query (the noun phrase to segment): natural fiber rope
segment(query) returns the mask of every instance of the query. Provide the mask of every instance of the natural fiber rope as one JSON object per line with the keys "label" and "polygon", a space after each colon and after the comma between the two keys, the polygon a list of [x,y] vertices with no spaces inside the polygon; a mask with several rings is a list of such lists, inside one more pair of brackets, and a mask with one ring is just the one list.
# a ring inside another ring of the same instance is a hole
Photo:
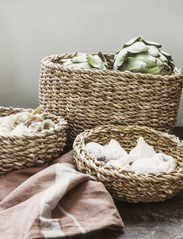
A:
{"label": "natural fiber rope", "polygon": [[[64,67],[59,64],[61,58],[73,57],[74,53],[49,56],[43,59],[41,63],[39,86],[39,101],[43,106],[44,110],[65,118],[68,122],[69,129],[68,136],[72,143],[78,134],[85,130],[101,125],[109,124],[122,125],[144,125],[165,132],[172,133],[174,127],[177,119],[178,110],[182,91],[183,77],[181,70],[175,69],[174,73],[169,76],[165,76],[108,70],[86,69],[80,69]],[[109,68],[112,69],[114,54],[104,54],[108,62]]]}
{"label": "natural fiber rope", "polygon": [[[76,165],[79,171],[89,174],[95,177],[98,181],[102,182],[114,198],[123,201],[127,201],[135,203],[140,202],[159,202],[171,198],[179,193],[183,188],[183,142],[173,135],[165,133],[143,126],[119,126],[109,125],[107,126],[103,125],[90,130],[86,130],[77,136],[73,144],[74,156]],[[139,137],[144,137],[145,141],[153,147],[157,152],[161,152],[173,156],[179,166],[175,170],[169,173],[163,173],[155,174],[151,173],[147,174],[137,174],[131,171],[123,171],[119,168],[110,165],[106,165],[104,162],[98,161],[88,154],[85,145],[89,142],[97,142],[103,145],[107,144],[112,139],[117,140],[124,149],[128,152],[135,146]]]}
{"label": "natural fiber rope", "polygon": [[[4,175],[13,170],[43,165],[45,163],[50,161],[59,156],[62,152],[66,144],[67,137],[66,132],[67,126],[67,122],[60,117],[48,113],[44,114],[56,124],[53,130],[49,130],[43,131],[38,134],[33,135],[15,136],[4,136],[0,135],[0,177],[4,176]],[[0,107],[0,117],[6,116],[17,113],[25,111],[31,112],[33,109],[27,109],[8,107]]]}

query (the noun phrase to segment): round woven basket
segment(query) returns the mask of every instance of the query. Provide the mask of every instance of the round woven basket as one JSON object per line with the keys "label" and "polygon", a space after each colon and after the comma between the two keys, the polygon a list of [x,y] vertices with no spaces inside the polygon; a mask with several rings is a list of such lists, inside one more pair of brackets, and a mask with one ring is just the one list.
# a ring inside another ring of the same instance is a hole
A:
{"label": "round woven basket", "polygon": [[[84,173],[94,176],[96,180],[102,182],[110,193],[112,197],[121,201],[126,201],[134,203],[143,202],[160,202],[171,198],[179,193],[183,188],[183,142],[179,140],[176,136],[161,132],[145,126],[118,126],[110,125],[106,126],[102,125],[90,130],[86,130],[77,136],[74,142],[73,146],[75,162],[78,170]],[[152,173],[144,174],[138,174],[132,171],[125,171],[113,166],[100,161],[89,155],[85,145],[89,142],[96,142],[102,145],[108,144],[111,139],[117,140],[124,149],[129,153],[130,150],[136,146],[138,137],[143,137],[146,142],[153,147],[157,153],[160,152],[173,156],[178,165],[175,170],[169,173],[163,173],[156,174]]]}
{"label": "round woven basket", "polygon": [[[33,135],[11,136],[4,136],[0,135],[0,177],[4,176],[4,175],[13,170],[32,167],[44,165],[43,164],[50,161],[59,156],[62,152],[67,140],[66,135],[67,122],[60,117],[48,113],[44,113],[45,116],[50,119],[56,124],[53,130],[45,130],[37,134]],[[32,109],[27,109],[8,107],[0,107],[0,117],[2,117],[21,112],[32,112]]]}
{"label": "round woven basket", "polygon": [[165,132],[172,133],[174,127],[177,119],[178,110],[182,91],[183,76],[182,71],[176,68],[172,75],[168,76],[115,71],[112,70],[114,54],[104,54],[108,62],[109,70],[85,69],[68,68],[60,65],[59,62],[62,58],[68,58],[74,56],[72,52],[71,54],[64,54],[54,55],[44,58],[41,63],[39,86],[39,101],[44,110],[63,117],[67,120],[69,129],[68,133],[68,137],[72,142],[78,134],[87,129],[93,128],[100,125],[112,124],[117,125],[134,125],[147,126]]}

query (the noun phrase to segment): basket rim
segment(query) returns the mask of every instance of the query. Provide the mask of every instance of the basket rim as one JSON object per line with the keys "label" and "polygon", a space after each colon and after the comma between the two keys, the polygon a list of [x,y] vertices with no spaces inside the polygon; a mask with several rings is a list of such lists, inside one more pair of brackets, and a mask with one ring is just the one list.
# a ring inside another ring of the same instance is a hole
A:
{"label": "basket rim", "polygon": [[[40,132],[33,135],[24,134],[19,136],[15,135],[0,135],[0,140],[20,140],[24,140],[28,139],[29,140],[42,138],[48,135],[51,136],[57,134],[60,130],[67,129],[68,125],[67,121],[60,116],[57,116],[48,112],[45,112],[43,111],[46,116],[53,118],[59,122],[55,123],[56,127],[55,127],[52,129],[45,130]],[[14,111],[27,112],[34,110],[35,109],[30,108],[24,109],[26,108],[21,108],[11,107],[13,106],[8,107],[0,106],[0,115],[3,110],[6,111],[10,110]],[[12,114],[14,114],[13,111]]]}
{"label": "basket rim", "polygon": [[[148,73],[137,73],[128,71],[122,72],[118,70],[101,70],[93,68],[92,69],[78,68],[70,68],[66,66],[63,66],[58,63],[55,63],[51,60],[56,59],[58,59],[69,55],[73,55],[76,53],[63,53],[61,54],[56,54],[44,57],[41,61],[41,65],[48,66],[57,69],[59,69],[65,72],[76,73],[88,74],[92,75],[99,74],[108,75],[119,76],[129,78],[134,77],[132,78],[137,78],[141,77],[143,79],[152,79],[152,78],[160,80],[161,79],[172,79],[183,78],[183,74],[182,70],[176,67],[175,66],[174,72],[170,75],[164,75],[166,76],[159,75],[155,75]],[[113,53],[102,53],[105,55],[109,55],[113,56],[115,54]],[[94,54],[96,53],[92,53],[90,54]]]}
{"label": "basket rim", "polygon": [[[98,170],[102,172],[109,172],[113,174],[117,177],[123,178],[127,177],[128,178],[132,176],[135,179],[144,178],[142,179],[151,180],[153,176],[153,178],[159,180],[160,176],[166,180],[166,176],[168,175],[175,176],[175,174],[181,175],[183,178],[183,168],[180,166],[176,167],[175,169],[168,173],[164,172],[156,173],[158,174],[152,173],[146,173],[148,174],[142,173],[136,173],[133,171],[121,170],[120,167],[116,167],[112,165],[108,166],[106,163],[99,161],[95,158],[88,154],[87,154],[87,150],[85,146],[84,139],[92,135],[92,131],[93,132],[95,133],[107,128],[109,129],[111,128],[117,130],[115,129],[120,129],[127,128],[132,129],[136,128],[138,130],[142,129],[145,130],[150,130],[151,132],[152,133],[159,134],[163,137],[168,138],[173,141],[175,141],[179,146],[180,144],[183,148],[183,141],[182,141],[176,136],[175,135],[159,131],[149,127],[145,126],[132,125],[128,126],[116,125],[101,125],[103,126],[98,126],[93,129],[88,129],[79,134],[74,141],[73,146],[74,156],[78,154],[77,148],[78,149],[79,147],[79,152],[83,151],[83,155],[82,153],[83,158],[85,158],[88,162],[88,159],[91,160]],[[86,155],[89,158],[87,159],[86,159]],[[95,169],[94,166],[93,169]]]}

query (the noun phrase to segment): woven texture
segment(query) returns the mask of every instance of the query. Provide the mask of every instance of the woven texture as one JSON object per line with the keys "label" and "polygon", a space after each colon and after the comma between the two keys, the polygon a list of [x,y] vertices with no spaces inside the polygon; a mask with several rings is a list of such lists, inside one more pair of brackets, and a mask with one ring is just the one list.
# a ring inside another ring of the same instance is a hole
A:
{"label": "woven texture", "polygon": [[[96,180],[102,182],[111,194],[113,198],[123,201],[126,201],[134,203],[141,202],[160,202],[171,198],[179,193],[183,188],[183,142],[179,140],[176,136],[161,132],[145,126],[117,126],[111,125],[105,126],[103,125],[90,130],[86,130],[77,136],[73,144],[74,156],[76,165],[79,171],[94,176]],[[160,152],[173,156],[177,163],[178,167],[173,171],[169,173],[162,173],[156,174],[152,173],[146,174],[137,174],[132,171],[122,171],[120,168],[105,164],[104,162],[99,161],[88,154],[85,145],[89,142],[96,142],[102,145],[108,144],[111,139],[117,140],[124,149],[129,153],[131,149],[136,147],[138,137],[144,137],[144,140],[155,149],[157,153]]]}
{"label": "woven texture", "polygon": [[[45,116],[53,121],[56,125],[53,130],[49,130],[43,131],[38,134],[33,135],[15,136],[4,136],[0,135],[0,178],[4,175],[13,170],[32,167],[39,166],[43,165],[46,162],[48,162],[57,157],[61,154],[65,145],[67,140],[66,135],[67,122],[60,117],[56,116],[46,113]],[[17,113],[25,111],[32,112],[32,109],[27,109],[7,107],[0,107],[0,117],[6,116]]]}
{"label": "woven texture", "polygon": [[[119,125],[134,125],[147,126],[165,132],[172,133],[174,127],[177,119],[178,110],[182,91],[183,76],[181,70],[176,69],[171,76],[159,76],[155,75],[107,70],[85,69],[79,69],[64,67],[59,64],[60,59],[72,57],[75,54],[63,54],[50,56],[43,59],[41,64],[39,86],[39,102],[43,106],[44,110],[63,117],[67,120],[69,128],[68,135],[69,139],[73,141],[77,135],[86,129],[93,128],[100,125],[112,124]],[[109,69],[112,69],[114,54],[104,54],[108,62]]]}

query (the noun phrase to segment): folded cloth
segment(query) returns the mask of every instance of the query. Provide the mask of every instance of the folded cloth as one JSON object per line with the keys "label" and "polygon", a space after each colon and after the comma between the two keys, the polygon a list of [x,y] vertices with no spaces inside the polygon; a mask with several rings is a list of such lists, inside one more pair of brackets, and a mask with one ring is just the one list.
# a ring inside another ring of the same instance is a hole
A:
{"label": "folded cloth", "polygon": [[122,230],[124,226],[121,218],[117,210],[112,198],[101,182],[96,182],[94,178],[88,175],[76,171],[73,161],[73,152],[71,151],[53,161],[51,165],[45,165],[39,168],[34,168],[24,169],[12,172],[0,179],[0,239],[11,239],[48,238],[57,238],[82,234],[101,229],[106,228],[114,230]]}

